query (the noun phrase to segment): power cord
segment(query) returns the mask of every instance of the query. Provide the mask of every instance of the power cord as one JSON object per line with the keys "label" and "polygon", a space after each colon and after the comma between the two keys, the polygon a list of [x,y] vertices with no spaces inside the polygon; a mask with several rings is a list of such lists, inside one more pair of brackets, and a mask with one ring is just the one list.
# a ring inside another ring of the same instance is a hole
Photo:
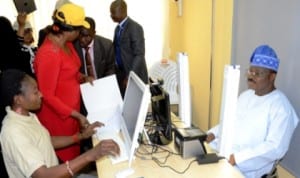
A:
{"label": "power cord", "polygon": [[179,174],[183,174],[189,169],[192,164],[192,163],[197,162],[197,159],[191,161],[186,168],[182,171],[178,171],[174,168],[170,166],[162,164],[155,158],[153,158],[154,162],[158,164],[157,165],[163,168],[168,168],[173,171]]}
{"label": "power cord", "polygon": [[[173,152],[169,150],[162,146],[154,144],[142,144],[137,150],[135,154],[135,155],[141,159],[146,160],[153,160],[158,166],[163,168],[167,168],[173,171],[178,174],[183,174],[189,169],[192,164],[192,163],[197,162],[197,159],[191,161],[186,168],[181,171],[179,171],[175,168],[171,166],[167,165],[166,166],[169,157],[173,155],[176,156],[180,156],[180,154],[176,153]],[[167,153],[167,155],[159,156],[160,154],[164,154],[162,153]]]}

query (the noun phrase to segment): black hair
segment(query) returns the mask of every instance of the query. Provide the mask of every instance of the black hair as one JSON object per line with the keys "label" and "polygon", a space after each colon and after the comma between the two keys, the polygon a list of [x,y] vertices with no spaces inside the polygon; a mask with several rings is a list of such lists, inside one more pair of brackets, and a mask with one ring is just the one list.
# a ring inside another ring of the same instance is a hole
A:
{"label": "black hair", "polygon": [[14,69],[7,69],[0,74],[0,87],[1,107],[10,106],[12,106],[14,103],[14,96],[15,96],[22,93],[22,89],[21,91],[22,85],[22,80],[23,82],[26,77],[28,75],[24,72],[20,70]]}
{"label": "black hair", "polygon": [[0,30],[1,34],[5,35],[7,38],[8,33],[10,38],[11,35],[12,36],[16,35],[15,34],[15,32],[12,26],[10,20],[3,16],[0,16],[0,24],[1,28]]}
{"label": "black hair", "polygon": [[85,21],[87,21],[89,23],[90,27],[89,29],[95,30],[96,28],[95,22],[93,18],[89,17],[85,17]]}
{"label": "black hair", "polygon": [[121,11],[122,12],[128,13],[127,12],[127,5],[125,1],[123,0],[116,0],[112,2],[111,7],[115,8],[119,8]]}
{"label": "black hair", "polygon": [[2,16],[0,16],[0,37],[1,41],[0,46],[0,70],[4,70],[10,68],[18,66],[19,68],[19,62],[18,62],[14,59],[20,59],[17,57],[23,58],[19,60],[18,61],[23,61],[21,60],[24,59],[21,52],[21,47],[17,37],[17,35],[12,26],[10,22],[6,17]]}
{"label": "black hair", "polygon": [[68,25],[63,23],[64,22],[60,22],[59,20],[54,20],[54,22],[51,27],[50,29],[49,27],[50,32],[54,34],[59,34],[65,31],[72,31],[74,30],[73,26]]}

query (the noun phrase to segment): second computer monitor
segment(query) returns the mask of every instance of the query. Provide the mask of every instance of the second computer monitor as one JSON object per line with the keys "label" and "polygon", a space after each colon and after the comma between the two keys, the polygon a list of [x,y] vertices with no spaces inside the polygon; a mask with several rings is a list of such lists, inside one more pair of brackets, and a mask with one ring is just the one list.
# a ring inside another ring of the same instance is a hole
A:
{"label": "second computer monitor", "polygon": [[172,126],[171,119],[170,102],[169,95],[167,91],[163,89],[163,87],[159,84],[150,83],[151,99],[152,116],[155,124],[155,126],[154,133],[150,134],[150,141],[153,143],[163,145],[169,144],[172,140]]}
{"label": "second computer monitor", "polygon": [[135,150],[138,146],[138,138],[139,134],[143,129],[145,120],[150,102],[150,95],[149,86],[143,83],[143,82],[135,73],[131,71],[129,77],[127,87],[125,94],[122,113],[123,119],[122,118],[121,130],[123,133],[125,141],[125,145],[128,149],[129,153],[128,152],[129,160],[129,167],[133,159],[134,154]]}

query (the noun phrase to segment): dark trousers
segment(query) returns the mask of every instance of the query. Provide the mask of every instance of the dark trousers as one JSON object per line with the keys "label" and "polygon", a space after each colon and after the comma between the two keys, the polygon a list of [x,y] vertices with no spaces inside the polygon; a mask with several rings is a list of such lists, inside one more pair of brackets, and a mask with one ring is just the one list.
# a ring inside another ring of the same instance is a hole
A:
{"label": "dark trousers", "polygon": [[127,85],[128,76],[126,74],[124,70],[117,67],[116,68],[116,74],[118,83],[122,98],[124,98]]}

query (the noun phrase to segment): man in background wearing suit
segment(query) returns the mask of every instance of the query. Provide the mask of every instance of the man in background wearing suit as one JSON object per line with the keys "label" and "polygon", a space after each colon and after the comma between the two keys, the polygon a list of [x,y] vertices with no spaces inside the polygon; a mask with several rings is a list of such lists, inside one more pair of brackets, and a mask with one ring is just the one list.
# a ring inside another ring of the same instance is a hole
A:
{"label": "man in background wearing suit", "polygon": [[116,71],[120,89],[123,97],[124,97],[125,92],[127,84],[128,77],[131,70],[135,72],[141,79],[144,83],[148,83],[148,75],[146,63],[145,58],[145,43],[144,34],[142,26],[127,16],[127,6],[125,0],[116,0],[111,3],[110,9],[111,17],[114,22],[119,23],[115,30],[114,39],[113,41],[115,49],[116,61]]}
{"label": "man in background wearing suit", "polygon": [[88,47],[88,52],[90,56],[91,60],[91,65],[95,79],[101,78],[115,73],[115,58],[113,45],[111,40],[105,38],[96,34],[95,27],[95,22],[92,18],[88,17],[84,18],[90,25],[90,29],[82,28],[78,40],[76,40],[75,44],[75,48],[81,60],[82,64],[81,69],[80,69],[83,74],[89,75],[87,69],[86,69],[88,64],[86,60],[86,50]]}

